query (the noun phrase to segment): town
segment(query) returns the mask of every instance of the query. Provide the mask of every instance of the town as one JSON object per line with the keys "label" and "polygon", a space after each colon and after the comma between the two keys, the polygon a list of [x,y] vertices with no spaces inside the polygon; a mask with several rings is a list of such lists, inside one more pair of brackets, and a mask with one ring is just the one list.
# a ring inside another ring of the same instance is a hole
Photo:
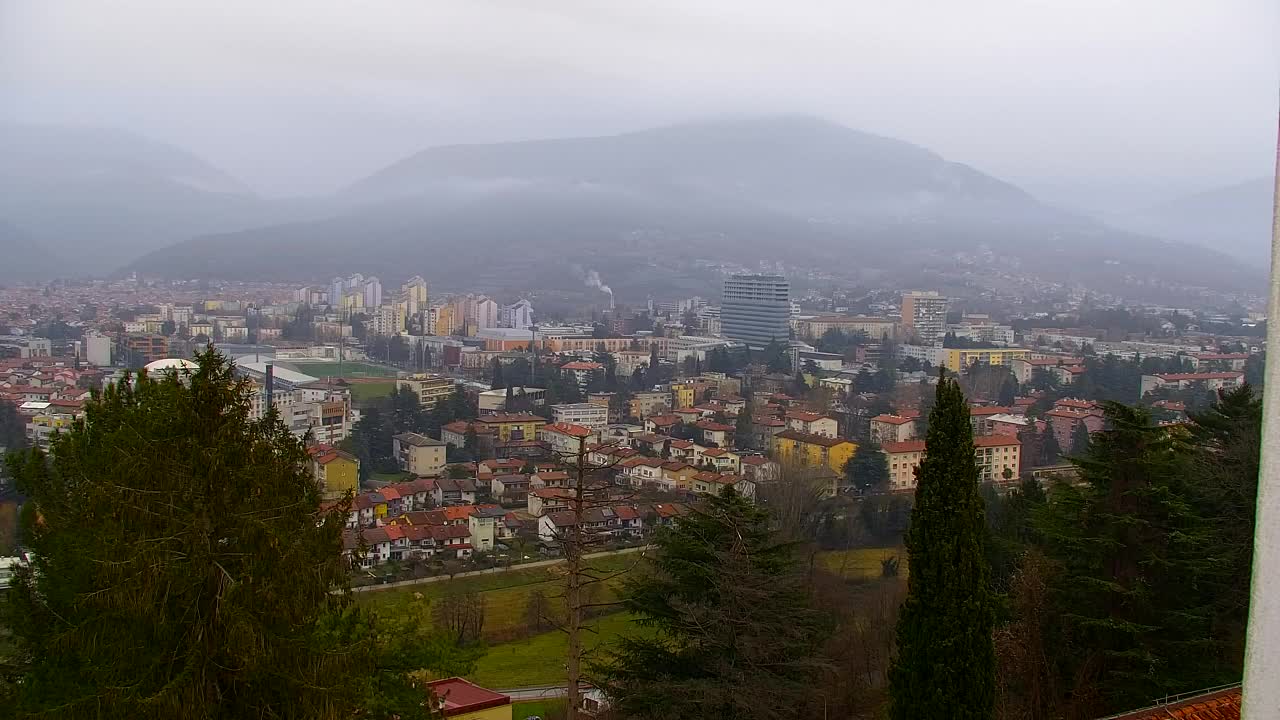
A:
{"label": "town", "polygon": [[[494,572],[530,573],[582,550],[604,558],[646,549],[656,533],[726,491],[774,509],[795,504],[823,548],[837,556],[858,544],[889,548],[873,563],[894,562],[917,479],[926,452],[925,435],[938,378],[955,377],[966,394],[980,482],[996,493],[1077,476],[1069,457],[1080,457],[1103,426],[1105,400],[1145,407],[1161,423],[1174,427],[1230,389],[1261,380],[1263,317],[1253,311],[1097,304],[1089,295],[1034,311],[926,290],[793,291],[790,279],[780,274],[729,274],[718,298],[649,299],[636,307],[617,302],[605,285],[601,304],[571,316],[543,317],[527,295],[504,303],[480,293],[433,295],[422,275],[392,287],[358,273],[323,285],[179,283],[138,279],[72,282],[0,289],[0,440],[11,450],[49,445],[80,418],[91,394],[142,372],[154,377],[191,371],[193,354],[210,346],[231,360],[249,395],[252,420],[273,412],[307,448],[309,468],[327,507],[350,502],[342,546],[353,587],[374,593]],[[0,543],[16,554],[18,492],[0,485]],[[458,678],[451,681],[486,704],[505,696]],[[876,531],[853,529],[868,509],[887,514]],[[490,685],[517,687],[520,679],[481,675]],[[1,583],[21,557],[5,559]],[[582,700],[602,704],[598,692]]]}

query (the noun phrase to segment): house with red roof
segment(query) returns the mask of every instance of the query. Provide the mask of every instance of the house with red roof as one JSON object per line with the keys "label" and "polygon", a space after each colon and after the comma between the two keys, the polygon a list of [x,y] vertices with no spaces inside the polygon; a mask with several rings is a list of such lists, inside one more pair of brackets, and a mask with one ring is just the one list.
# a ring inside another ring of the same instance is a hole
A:
{"label": "house with red roof", "polygon": [[455,718],[459,720],[509,720],[512,716],[511,697],[479,686],[459,677],[446,678],[428,683],[437,711],[446,718]]}
{"label": "house with red roof", "polygon": [[803,410],[794,409],[786,411],[785,418],[788,428],[804,433],[829,437],[836,437],[838,433],[838,425],[836,420],[826,415]]}
{"label": "house with red roof", "polygon": [[576,453],[584,443],[588,445],[598,441],[598,434],[585,426],[569,423],[553,423],[541,427],[537,433],[537,438],[544,443],[548,450],[562,456]]}
{"label": "house with red roof", "polygon": [[1244,373],[1239,371],[1221,372],[1167,373],[1143,375],[1141,382],[1141,395],[1144,396],[1154,391],[1162,389],[1182,390],[1194,387],[1199,387],[1214,391],[1233,388],[1238,386],[1244,382]]}
{"label": "house with red roof", "polygon": [[917,436],[917,425],[914,418],[901,415],[881,414],[870,419],[870,440],[883,446],[890,443],[903,442],[913,439]]}

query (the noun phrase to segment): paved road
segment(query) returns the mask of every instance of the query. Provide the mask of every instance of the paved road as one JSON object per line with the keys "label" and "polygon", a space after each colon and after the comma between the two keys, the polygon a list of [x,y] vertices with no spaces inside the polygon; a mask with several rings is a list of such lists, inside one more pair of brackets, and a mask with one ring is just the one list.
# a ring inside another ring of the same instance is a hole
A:
{"label": "paved road", "polygon": [[[411,586],[462,578],[501,573],[510,571],[552,566],[564,562],[563,558],[511,565],[510,567],[501,567],[458,573],[451,577],[447,575],[440,575],[381,584],[353,587],[351,592],[370,592]],[[639,546],[613,551],[605,551],[587,554],[585,558],[589,559],[599,557],[639,552],[647,549],[652,546]]]}

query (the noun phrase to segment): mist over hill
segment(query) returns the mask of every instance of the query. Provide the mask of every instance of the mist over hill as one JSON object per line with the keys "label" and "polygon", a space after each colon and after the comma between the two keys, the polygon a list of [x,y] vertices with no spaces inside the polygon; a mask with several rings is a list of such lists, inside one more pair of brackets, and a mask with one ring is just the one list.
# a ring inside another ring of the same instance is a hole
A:
{"label": "mist over hill", "polygon": [[[956,253],[984,253],[1002,265],[1059,280],[1078,280],[1094,286],[1124,284],[1138,277],[1230,288],[1261,281],[1263,277],[1213,252],[1117,230],[1089,218],[1046,205],[1014,185],[901,140],[872,135],[804,115],[721,119],[610,136],[438,147],[416,153],[307,206],[305,222],[250,222],[255,213],[275,219],[291,214],[238,188],[234,182],[200,164],[178,165],[176,158],[146,164],[140,173],[152,185],[123,184],[127,200],[109,206],[139,224],[154,217],[156,207],[169,209],[162,232],[146,235],[159,246],[126,267],[159,276],[312,280],[356,268],[392,279],[420,273],[438,278],[437,283],[487,287],[552,287],[578,284],[573,266],[597,267],[623,295],[697,286],[706,280],[705,266],[717,263],[783,262],[851,274],[866,270],[891,273],[954,265]],[[160,191],[190,202],[151,202]],[[225,225],[208,233],[193,229],[203,223]]]}
{"label": "mist over hill", "polygon": [[[265,202],[240,182],[190,152],[119,130],[99,128],[9,124],[0,126],[0,216],[31,239],[7,257],[15,265],[27,265],[48,254],[60,255],[62,273],[106,273],[152,250],[208,233],[246,228],[279,219],[296,217],[288,204]],[[10,274],[0,267],[0,277]]]}
{"label": "mist over hill", "polygon": [[1273,197],[1275,182],[1273,178],[1258,178],[1253,180],[1191,194],[1113,218],[1112,223],[1137,232],[1211,248],[1253,264],[1269,262]]}

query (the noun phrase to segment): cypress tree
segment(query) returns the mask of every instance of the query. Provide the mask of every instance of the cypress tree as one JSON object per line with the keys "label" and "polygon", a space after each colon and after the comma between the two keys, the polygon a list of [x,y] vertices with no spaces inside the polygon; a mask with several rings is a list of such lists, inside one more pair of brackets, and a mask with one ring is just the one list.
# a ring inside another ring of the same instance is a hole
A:
{"label": "cypress tree", "polygon": [[897,655],[889,672],[892,720],[918,720],[922,718],[949,718],[959,720],[986,720],[993,716],[995,695],[995,658],[992,636],[994,614],[988,563],[985,555],[986,529],[968,406],[957,381],[942,376],[939,381],[926,439],[927,454],[917,471],[917,489],[907,541],[909,556],[908,593],[897,624]]}
{"label": "cypress tree", "polygon": [[[211,349],[195,357],[198,366],[180,379],[173,372],[156,379],[143,374],[111,386],[86,405],[85,417],[54,439],[50,457],[34,450],[11,463],[14,475],[36,511],[25,533],[35,557],[32,568],[20,568],[0,610],[18,648],[13,697],[0,699],[11,717],[151,718],[263,718],[319,720],[354,717],[361,708],[394,706],[388,692],[403,697],[404,672],[380,672],[373,625],[350,604],[341,538],[350,500],[323,511],[304,445],[272,414],[252,421],[246,383],[233,378],[231,363]],[[422,693],[417,702],[394,712],[417,713]]]}
{"label": "cypress tree", "polygon": [[1086,455],[1089,449],[1091,440],[1089,430],[1085,423],[1082,421],[1077,423],[1073,429],[1072,435],[1071,454],[1074,458]]}

